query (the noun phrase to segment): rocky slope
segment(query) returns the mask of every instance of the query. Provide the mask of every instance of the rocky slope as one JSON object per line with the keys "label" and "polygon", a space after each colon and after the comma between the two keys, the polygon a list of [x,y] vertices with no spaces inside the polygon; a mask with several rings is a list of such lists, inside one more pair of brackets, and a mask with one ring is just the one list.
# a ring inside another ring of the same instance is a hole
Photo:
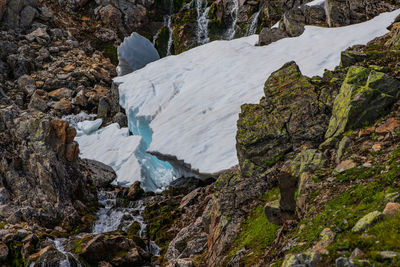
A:
{"label": "rocky slope", "polygon": [[[0,237],[0,266],[64,266],[150,266],[294,266],[299,263],[308,266],[398,265],[400,249],[398,242],[400,154],[399,150],[400,106],[399,99],[400,23],[392,24],[390,33],[364,46],[356,46],[343,52],[341,65],[333,71],[326,71],[322,77],[305,77],[294,62],[287,63],[269,77],[264,88],[265,96],[259,104],[243,105],[237,126],[237,147],[239,166],[204,182],[195,179],[177,180],[163,194],[145,193],[136,182],[130,189],[110,187],[116,175],[110,168],[98,162],[80,159],[75,129],[60,117],[82,112],[95,113],[106,125],[113,121],[126,126],[126,117],[119,105],[118,89],[112,83],[117,62],[116,47],[123,38],[136,31],[153,41],[161,56],[180,53],[207,41],[237,37],[260,31],[260,46],[281,38],[297,36],[303,32],[305,25],[342,26],[367,20],[383,12],[397,8],[400,3],[395,0],[376,1],[326,0],[326,10],[319,5],[302,5],[309,1],[280,0],[276,1],[92,1],[84,0],[68,1],[0,0]],[[121,215],[120,225],[104,233],[89,233],[110,199],[100,199],[105,190],[111,194],[115,213]],[[135,222],[133,217],[143,218],[148,226]],[[152,243],[153,239],[160,247],[160,258]],[[268,28],[279,21],[278,28]]]}
{"label": "rocky slope", "polygon": [[212,184],[202,189],[196,189],[176,203],[176,212],[183,214],[173,219],[169,232],[178,227],[182,228],[170,242],[164,257],[165,265],[178,266],[281,266],[331,266],[353,266],[357,263],[363,266],[397,266],[398,248],[396,244],[399,210],[397,197],[399,193],[399,102],[400,90],[398,61],[399,22],[391,27],[390,33],[364,46],[356,46],[343,52],[341,65],[333,71],[326,71],[323,76],[310,78],[303,76],[294,62],[288,63],[269,77],[264,88],[266,96],[256,105],[243,105],[238,124],[237,140],[239,168],[222,175]]}

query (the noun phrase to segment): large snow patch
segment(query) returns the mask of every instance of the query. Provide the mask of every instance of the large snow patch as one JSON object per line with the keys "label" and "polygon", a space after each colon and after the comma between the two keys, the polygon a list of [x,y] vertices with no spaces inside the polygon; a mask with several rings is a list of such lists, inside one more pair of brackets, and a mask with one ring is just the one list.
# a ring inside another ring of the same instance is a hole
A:
{"label": "large snow patch", "polygon": [[321,75],[325,69],[333,69],[340,61],[340,52],[355,44],[365,44],[369,41],[388,32],[386,28],[400,12],[397,10],[390,13],[385,13],[369,21],[360,24],[337,28],[326,28],[307,26],[305,31],[301,36],[294,38],[287,38],[263,47],[254,46],[258,40],[257,35],[229,41],[215,41],[188,51],[177,56],[172,56],[156,61],[137,71],[115,79],[120,85],[120,104],[126,109],[130,122],[143,119],[151,120],[150,126],[153,132],[151,143],[148,150],[158,155],[171,156],[190,164],[192,169],[205,174],[216,173],[230,168],[238,163],[235,146],[236,123],[241,105],[245,103],[257,103],[263,95],[263,84],[270,74],[289,61],[296,61],[305,76]]}

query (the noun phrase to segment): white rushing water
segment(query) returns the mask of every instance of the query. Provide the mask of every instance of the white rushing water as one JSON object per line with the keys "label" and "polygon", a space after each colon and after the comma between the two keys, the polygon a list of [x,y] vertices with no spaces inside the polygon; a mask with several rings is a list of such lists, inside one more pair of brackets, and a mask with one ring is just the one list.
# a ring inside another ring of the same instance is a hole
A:
{"label": "white rushing water", "polygon": [[[92,233],[96,234],[118,230],[126,231],[129,226],[134,222],[139,223],[140,227],[138,234],[138,236],[145,239],[147,234],[146,231],[146,224],[143,219],[144,212],[145,206],[142,200],[137,201],[129,203],[127,207],[117,207],[117,196],[116,192],[112,191],[102,191],[98,193],[99,202],[105,207],[100,209],[97,213],[97,219],[93,227]],[[149,241],[147,248],[148,252],[155,256],[160,256],[159,249],[158,245],[153,241]]]}
{"label": "white rushing water", "polygon": [[196,0],[197,22],[197,30],[196,34],[197,38],[197,43],[200,45],[204,44],[209,42],[208,30],[209,18],[208,20],[209,7],[207,7],[207,0]]}
{"label": "white rushing water", "polygon": [[[92,234],[99,234],[119,230],[126,231],[129,226],[134,222],[139,223],[140,227],[138,234],[139,237],[146,239],[146,225],[143,219],[143,217],[145,206],[142,200],[130,202],[126,207],[118,207],[117,202],[117,193],[114,191],[102,191],[98,193],[98,200],[104,207],[100,208],[97,214],[97,219],[93,226]],[[69,240],[65,238],[57,238],[53,240],[48,238],[48,241],[52,243],[55,249],[64,255],[64,259],[58,262],[57,267],[82,267],[77,255],[66,251],[65,247]],[[148,252],[155,256],[160,256],[159,248],[154,241],[149,241],[146,248]],[[32,262],[29,266],[34,267],[36,263]],[[81,237],[79,235],[75,237]]]}
{"label": "white rushing water", "polygon": [[140,225],[140,232],[137,234],[141,237],[144,237],[144,233],[146,226],[143,220],[143,214],[145,207],[142,200],[134,202],[129,203],[128,207],[124,208],[117,207],[117,201],[116,192],[112,191],[102,191],[98,193],[99,202],[105,207],[100,209],[97,213],[97,219],[93,227],[92,233],[97,234],[119,230],[125,231],[129,227],[132,222],[138,222]]}
{"label": "white rushing water", "polygon": [[238,16],[239,7],[239,3],[238,0],[232,0],[233,6],[230,13],[232,19],[232,23],[230,27],[231,28],[228,28],[226,36],[227,36],[227,40],[231,40],[235,37],[236,31],[236,27]]}
{"label": "white rushing water", "polygon": [[173,0],[170,0],[169,4],[169,8],[168,15],[164,16],[163,21],[163,26],[162,28],[158,30],[158,31],[153,37],[153,46],[155,46],[160,33],[164,26],[165,27],[167,27],[168,31],[168,38],[166,56],[172,55],[171,50],[173,42],[173,31],[171,23],[172,23],[172,15],[174,11],[174,7]]}
{"label": "white rushing water", "polygon": [[251,22],[248,27],[247,32],[247,36],[255,34],[257,29],[258,24],[258,20],[261,10],[261,6],[259,10],[257,11],[259,12],[254,13],[250,19]]}
{"label": "white rushing water", "polygon": [[168,15],[167,20],[167,26],[169,33],[169,37],[167,45],[167,51],[166,55],[168,56],[171,55],[171,49],[173,42],[173,31],[171,27],[171,15]]}

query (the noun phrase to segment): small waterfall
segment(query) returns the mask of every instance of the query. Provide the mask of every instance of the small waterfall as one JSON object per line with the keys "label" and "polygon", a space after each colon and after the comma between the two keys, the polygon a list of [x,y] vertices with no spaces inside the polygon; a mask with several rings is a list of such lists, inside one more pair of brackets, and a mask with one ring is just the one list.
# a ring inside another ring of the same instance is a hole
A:
{"label": "small waterfall", "polygon": [[121,208],[117,207],[117,201],[116,192],[112,191],[102,191],[98,193],[99,202],[105,207],[100,209],[97,213],[97,220],[93,227],[92,233],[97,234],[119,230],[125,231],[130,225],[134,221],[139,223],[141,227],[139,235],[143,234],[146,226],[143,220],[142,214],[145,207],[142,200],[140,201],[129,203],[129,206],[125,208]]}
{"label": "small waterfall", "polygon": [[209,7],[207,7],[207,1],[201,0],[196,0],[197,21],[197,28],[198,28],[196,33],[197,37],[197,43],[200,45],[204,44],[209,42],[208,32],[208,28],[209,18],[208,20]]}
{"label": "small waterfall", "polygon": [[251,22],[249,26],[248,27],[246,35],[248,36],[251,35],[255,34],[257,29],[258,23],[258,19],[261,11],[261,7],[259,10],[259,11],[252,15],[251,20]]}
{"label": "small waterfall", "polygon": [[[51,243],[57,251],[64,255],[64,259],[60,260],[58,263],[57,267],[82,267],[82,265],[79,260],[77,256],[65,250],[65,243],[69,240],[65,238],[57,238],[53,240],[53,239],[48,238],[47,241]],[[38,265],[34,262],[30,262],[29,267],[34,267]],[[42,266],[45,265],[47,266],[46,263],[42,263]]]}
{"label": "small waterfall", "polygon": [[232,23],[230,28],[228,30],[226,35],[228,40],[232,40],[235,36],[236,32],[236,27],[238,15],[239,8],[239,4],[238,0],[233,0],[233,5],[234,3],[233,9],[232,7],[231,12],[230,14],[232,19]]}
{"label": "small waterfall", "polygon": [[[138,234],[140,238],[146,238],[146,225],[143,219],[143,215],[145,208],[144,202],[141,200],[129,203],[127,207],[122,208],[117,206],[117,193],[113,191],[102,191],[98,193],[99,202],[105,206],[99,210],[97,214],[98,218],[93,227],[92,233],[96,234],[118,230],[126,231],[130,225],[134,222],[139,223],[140,227]],[[153,241],[149,241],[149,243],[147,246],[147,251],[156,256],[160,255],[158,245]]]}
{"label": "small waterfall", "polygon": [[[171,55],[171,49],[173,41],[173,31],[171,27],[171,15],[168,15],[167,20],[167,27],[169,31],[169,36],[167,50],[167,54],[166,54],[167,56]],[[173,0],[170,1],[173,3]]]}
{"label": "small waterfall", "polygon": [[163,27],[166,27],[167,27],[169,35],[168,39],[166,55],[167,56],[171,55],[171,50],[173,42],[173,30],[171,26],[172,19],[172,15],[174,11],[174,6],[173,1],[175,0],[170,0],[170,4],[168,14],[163,19],[163,26],[162,28],[158,30],[158,31],[153,37],[153,46],[157,45],[156,44],[156,42]]}

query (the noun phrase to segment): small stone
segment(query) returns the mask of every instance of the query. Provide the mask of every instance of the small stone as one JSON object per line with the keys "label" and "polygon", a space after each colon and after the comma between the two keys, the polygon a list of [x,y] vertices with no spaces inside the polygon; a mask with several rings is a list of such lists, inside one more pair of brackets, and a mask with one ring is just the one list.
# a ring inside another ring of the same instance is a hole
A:
{"label": "small stone", "polygon": [[264,212],[269,222],[274,224],[277,225],[282,225],[283,222],[282,221],[281,211],[279,207],[279,201],[277,200],[272,202],[267,203],[264,207]]}
{"label": "small stone", "polygon": [[71,113],[72,109],[72,106],[69,100],[65,98],[62,98],[60,101],[56,102],[53,106],[53,108],[59,111],[63,114],[67,114]]}
{"label": "small stone", "polygon": [[335,171],[340,173],[345,171],[349,169],[355,168],[356,167],[356,163],[352,160],[349,159],[349,160],[342,161],[335,169]]}
{"label": "small stone", "polygon": [[328,253],[327,249],[329,245],[333,243],[334,239],[335,239],[336,233],[334,232],[329,228],[325,228],[320,234],[320,239],[317,243],[313,248],[312,250],[313,252],[317,252],[323,254],[328,254]]}
{"label": "small stone", "polygon": [[54,90],[49,93],[48,96],[55,100],[59,100],[63,98],[67,98],[68,99],[72,97],[73,91],[71,89],[65,88],[60,88],[55,90]]}
{"label": "small stone", "polygon": [[98,267],[111,267],[113,266],[109,263],[104,261],[102,261],[98,263]]}
{"label": "small stone", "polygon": [[140,181],[137,181],[133,183],[129,189],[128,194],[128,198],[130,198],[132,200],[137,200],[143,195],[144,191],[140,186]]}
{"label": "small stone", "polygon": [[359,132],[358,136],[361,137],[367,136],[371,134],[371,132],[365,129],[361,129]]}
{"label": "small stone", "polygon": [[389,216],[393,216],[398,213],[400,212],[400,204],[398,203],[388,202],[390,203],[387,203],[385,208],[383,212],[384,215]]}
{"label": "small stone", "polygon": [[348,259],[349,258],[339,257],[341,258],[337,258],[335,262],[336,267],[351,267],[355,266],[355,265],[352,260]]}
{"label": "small stone", "polygon": [[377,223],[378,221],[382,219],[383,215],[382,213],[378,211],[374,211],[374,212],[369,213],[360,219],[352,229],[353,232],[361,232]]}
{"label": "small stone", "polygon": [[351,140],[348,136],[346,136],[340,141],[339,146],[337,152],[336,161],[339,163],[346,150],[350,145],[352,141]]}
{"label": "small stone", "polygon": [[0,262],[2,262],[6,260],[8,256],[9,252],[9,250],[6,244],[2,243],[0,243]]}
{"label": "small stone", "polygon": [[319,253],[309,252],[305,252],[303,253],[302,253],[291,255],[286,256],[284,262],[283,262],[281,267],[304,266],[308,266],[313,267],[317,266],[320,261],[320,255]]}
{"label": "small stone", "polygon": [[375,132],[380,134],[382,133],[393,132],[396,128],[400,127],[400,121],[394,118],[390,118],[382,125],[377,128],[376,128]]}
{"label": "small stone", "polygon": [[72,71],[75,67],[72,63],[71,65],[68,65],[63,68],[63,70],[68,72]]}
{"label": "small stone", "polygon": [[364,254],[359,248],[355,248],[350,257],[350,259],[354,259],[356,258],[358,259],[363,257],[364,255]]}
{"label": "small stone", "polygon": [[392,259],[398,256],[399,254],[398,252],[390,251],[380,251],[379,254],[383,259]]}
{"label": "small stone", "polygon": [[395,193],[391,193],[385,196],[385,201],[388,202],[399,202],[400,200],[400,192],[393,192]]}
{"label": "small stone", "polygon": [[31,42],[35,40],[39,42],[41,40],[49,41],[50,40],[50,36],[47,33],[45,28],[37,28],[36,30],[25,36],[27,40]]}
{"label": "small stone", "polygon": [[382,148],[381,144],[377,143],[378,144],[374,144],[372,147],[372,151],[377,152],[381,150]]}
{"label": "small stone", "polygon": [[372,163],[370,161],[368,161],[366,162],[361,166],[368,168],[371,168],[372,167]]}

